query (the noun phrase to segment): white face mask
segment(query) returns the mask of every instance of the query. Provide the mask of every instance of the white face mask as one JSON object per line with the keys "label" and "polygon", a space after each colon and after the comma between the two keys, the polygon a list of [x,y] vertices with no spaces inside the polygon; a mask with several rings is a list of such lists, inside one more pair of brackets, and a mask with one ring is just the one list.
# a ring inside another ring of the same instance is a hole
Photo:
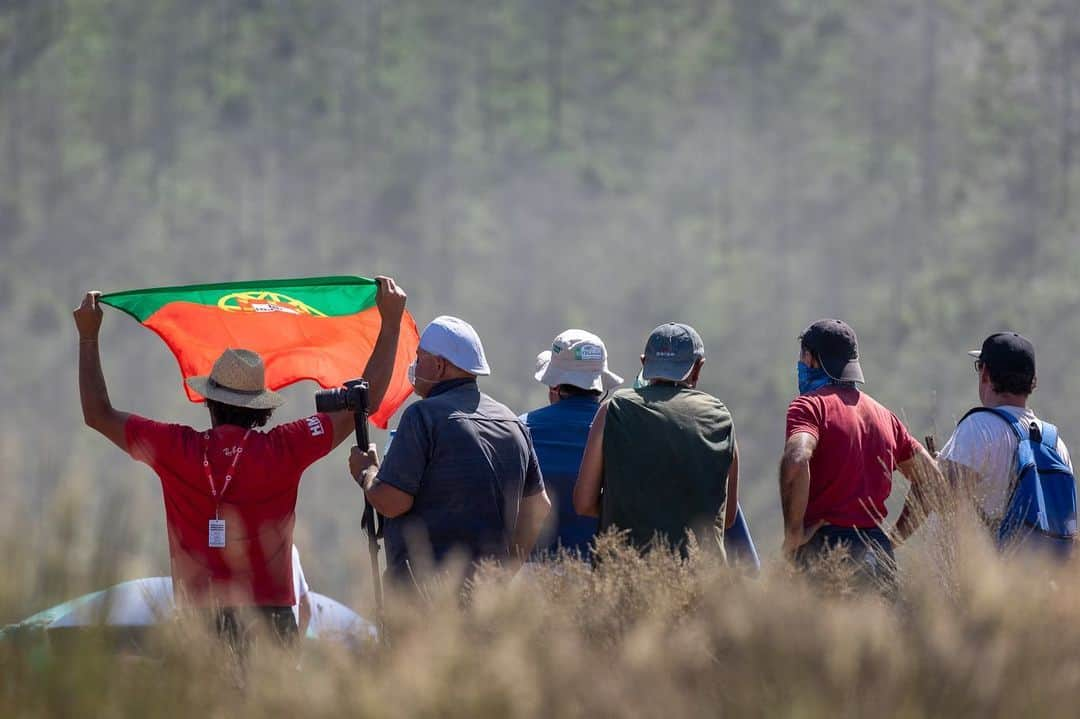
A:
{"label": "white face mask", "polygon": [[407,378],[415,393],[419,395],[420,393],[417,389],[417,381],[426,384],[433,384],[437,381],[422,377],[416,375],[417,366],[417,362],[415,359],[409,366],[407,370]]}

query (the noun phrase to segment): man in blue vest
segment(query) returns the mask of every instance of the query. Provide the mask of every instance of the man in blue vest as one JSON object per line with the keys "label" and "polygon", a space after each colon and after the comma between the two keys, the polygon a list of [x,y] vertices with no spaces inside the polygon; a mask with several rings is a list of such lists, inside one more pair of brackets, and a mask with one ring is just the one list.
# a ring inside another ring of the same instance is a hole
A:
{"label": "man in blue vest", "polygon": [[583,330],[568,329],[555,338],[550,349],[538,357],[535,379],[548,387],[549,405],[525,414],[521,418],[530,431],[547,490],[554,508],[536,546],[534,556],[551,556],[561,549],[588,559],[597,526],[596,518],[577,515],[573,507],[573,492],[590,428],[603,396],[623,382],[623,378],[608,370],[606,346],[598,336]]}

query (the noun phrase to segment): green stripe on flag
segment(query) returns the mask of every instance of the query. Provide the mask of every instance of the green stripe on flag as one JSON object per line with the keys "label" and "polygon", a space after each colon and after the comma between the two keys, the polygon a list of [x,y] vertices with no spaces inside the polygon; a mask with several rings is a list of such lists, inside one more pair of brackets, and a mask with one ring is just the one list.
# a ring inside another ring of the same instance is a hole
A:
{"label": "green stripe on flag", "polygon": [[102,295],[101,301],[127,313],[142,323],[164,306],[176,302],[183,302],[211,306],[220,306],[224,309],[238,309],[244,303],[262,306],[272,304],[300,309],[303,313],[318,316],[344,316],[356,314],[375,305],[376,283],[372,279],[350,276],[329,277],[246,281],[242,282],[153,288],[115,292]]}

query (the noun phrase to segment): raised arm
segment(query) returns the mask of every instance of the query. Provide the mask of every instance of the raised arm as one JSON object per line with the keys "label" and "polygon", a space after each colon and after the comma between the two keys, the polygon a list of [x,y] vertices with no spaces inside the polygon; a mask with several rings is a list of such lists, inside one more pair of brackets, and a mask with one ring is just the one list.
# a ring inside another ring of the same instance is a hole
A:
{"label": "raised arm", "polygon": [[[404,312],[407,296],[404,290],[390,277],[380,276],[375,278],[377,285],[376,302],[381,320],[380,330],[375,346],[362,375],[369,383],[369,403],[372,413],[380,406],[393,375],[399,340],[401,319]],[[335,448],[353,434],[354,422],[352,412],[339,412],[331,415],[334,427],[333,445]]]}
{"label": "raised arm", "polygon": [[817,437],[807,432],[797,432],[787,440],[780,466],[779,478],[781,499],[785,530],[783,549],[785,556],[792,557],[798,548],[807,543],[821,525],[821,523],[807,530],[804,525],[805,515],[809,497],[810,477],[809,463],[817,444]]}
{"label": "raised arm", "polygon": [[103,315],[99,300],[100,292],[92,291],[86,294],[79,307],[74,310],[73,314],[79,337],[79,361],[78,378],[81,404],[85,423],[105,436],[123,450],[127,450],[124,426],[129,415],[113,408],[110,401],[101,365],[98,339]]}
{"label": "raised arm", "polygon": [[575,511],[578,515],[596,517],[600,515],[603,472],[603,435],[608,404],[604,403],[598,411],[591,426],[577,480],[573,492],[573,503]]}
{"label": "raised arm", "polygon": [[896,538],[902,542],[914,533],[929,513],[947,494],[944,478],[935,460],[920,443],[915,453],[910,459],[897,465],[900,471],[910,483],[911,489],[905,501],[904,507],[895,527]]}

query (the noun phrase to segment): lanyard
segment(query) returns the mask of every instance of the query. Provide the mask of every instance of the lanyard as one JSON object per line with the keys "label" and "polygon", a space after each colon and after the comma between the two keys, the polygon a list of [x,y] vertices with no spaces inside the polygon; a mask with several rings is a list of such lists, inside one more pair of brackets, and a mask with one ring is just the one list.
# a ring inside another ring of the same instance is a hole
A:
{"label": "lanyard", "polygon": [[235,452],[230,468],[227,473],[220,492],[216,488],[208,459],[208,452],[210,440],[210,432],[204,432],[204,441],[203,466],[205,475],[215,502],[215,517],[219,517],[220,503],[232,480],[239,460],[243,452],[251,432],[250,428],[245,434]]}

